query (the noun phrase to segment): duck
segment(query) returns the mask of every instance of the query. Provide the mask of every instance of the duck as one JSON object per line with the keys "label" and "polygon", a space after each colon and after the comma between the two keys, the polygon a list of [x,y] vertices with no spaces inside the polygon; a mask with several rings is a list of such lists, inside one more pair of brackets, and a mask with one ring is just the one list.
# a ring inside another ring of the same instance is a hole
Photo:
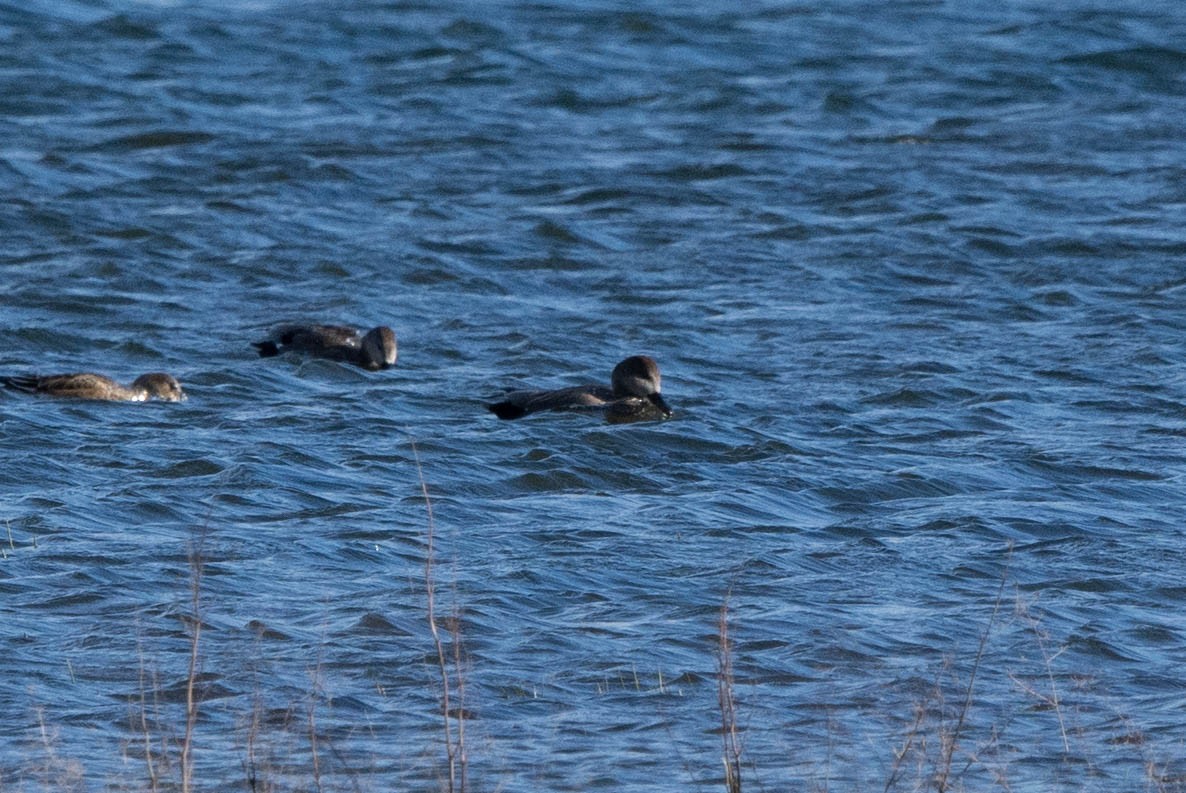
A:
{"label": "duck", "polygon": [[657,362],[651,356],[635,355],[625,359],[616,365],[611,374],[611,388],[600,385],[587,385],[551,390],[523,390],[510,392],[499,402],[486,405],[487,409],[500,419],[511,420],[541,411],[601,411],[609,423],[621,423],[669,418],[673,413],[661,395],[661,376]]}
{"label": "duck", "polygon": [[39,376],[33,375],[0,377],[0,381],[9,388],[23,392],[90,400],[144,402],[154,397],[167,402],[177,402],[186,400],[187,396],[178,381],[169,374],[157,372],[142,375],[134,380],[130,386],[125,386],[106,376],[93,373],[76,373]]}
{"label": "duck", "polygon": [[395,333],[388,326],[378,326],[364,333],[355,327],[331,325],[308,325],[290,324],[277,327],[266,340],[252,343],[261,357],[273,357],[289,351],[350,363],[371,371],[389,368],[396,363],[398,350]]}

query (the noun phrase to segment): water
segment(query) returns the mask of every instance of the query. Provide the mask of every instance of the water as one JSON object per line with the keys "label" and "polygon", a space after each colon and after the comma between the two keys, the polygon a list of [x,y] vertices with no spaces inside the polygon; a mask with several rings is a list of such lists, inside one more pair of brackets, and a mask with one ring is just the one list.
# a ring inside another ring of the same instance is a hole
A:
{"label": "water", "polygon": [[[461,637],[469,790],[722,790],[717,648],[720,607],[729,606],[745,789],[914,789],[932,784],[972,680],[951,777],[967,790],[1180,790],[1186,773],[1183,525],[1186,417],[1182,125],[1186,104],[1186,23],[1174,3],[696,3],[140,3],[32,2],[0,8],[1,372],[100,370],[128,381],[144,371],[172,371],[191,393],[186,404],[104,405],[0,393],[0,715],[0,786],[8,790],[148,790],[147,735],[164,787],[178,779],[193,607],[189,549],[201,547],[199,713],[191,745],[198,789],[399,790],[442,786],[441,680],[427,614],[425,571],[432,526],[436,610],[447,650]],[[604,381],[615,362],[636,352],[659,359],[672,421],[616,427],[568,414],[499,423],[481,404],[509,387]],[[254,358],[249,343],[284,319],[392,325],[401,342],[399,367],[374,374],[326,361]]]}

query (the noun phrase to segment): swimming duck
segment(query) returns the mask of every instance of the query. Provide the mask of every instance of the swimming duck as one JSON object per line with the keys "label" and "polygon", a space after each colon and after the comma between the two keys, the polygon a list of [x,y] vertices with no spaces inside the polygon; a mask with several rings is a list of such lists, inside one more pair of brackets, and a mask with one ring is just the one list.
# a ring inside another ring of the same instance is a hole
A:
{"label": "swimming duck", "polygon": [[291,351],[347,362],[369,370],[380,370],[394,365],[397,358],[397,346],[395,334],[388,326],[375,327],[363,335],[360,330],[352,327],[324,325],[284,325],[275,329],[267,340],[253,343],[261,357],[271,357]]}
{"label": "swimming duck", "polygon": [[93,400],[116,401],[146,401],[153,397],[170,402],[184,401],[187,397],[179,382],[173,377],[164,373],[150,373],[139,376],[130,386],[124,386],[109,377],[92,373],[74,373],[43,376],[10,376],[0,378],[7,387],[29,393],[39,393],[54,396]]}
{"label": "swimming duck", "polygon": [[601,410],[610,423],[664,419],[670,417],[671,411],[661,395],[661,378],[658,365],[652,357],[639,355],[626,358],[613,369],[610,389],[600,385],[590,385],[543,391],[522,390],[509,393],[501,402],[486,405],[488,409],[501,419],[516,419],[531,413],[548,410]]}

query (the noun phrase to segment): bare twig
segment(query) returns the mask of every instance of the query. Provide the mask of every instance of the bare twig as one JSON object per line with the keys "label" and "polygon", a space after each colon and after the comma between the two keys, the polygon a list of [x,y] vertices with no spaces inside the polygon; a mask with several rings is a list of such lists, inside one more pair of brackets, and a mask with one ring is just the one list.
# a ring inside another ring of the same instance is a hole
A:
{"label": "bare twig", "polygon": [[1061,651],[1052,655],[1048,652],[1045,642],[1046,637],[1039,624],[1038,620],[1031,614],[1025,604],[1020,602],[1019,596],[1018,610],[1031,628],[1044,661],[1046,675],[1050,689],[1050,696],[1040,694],[1028,686],[1024,686],[1030,693],[1048,704],[1054,711],[1057,718],[1065,754],[1070,754],[1069,740],[1062,710],[1059,694],[1053,674],[1053,661],[1060,655]]}
{"label": "bare twig", "polygon": [[924,699],[922,703],[916,703],[913,723],[901,748],[895,751],[895,760],[883,791],[887,793],[896,785],[904,762],[910,754],[916,740],[922,736],[922,727],[926,717],[928,700]]}

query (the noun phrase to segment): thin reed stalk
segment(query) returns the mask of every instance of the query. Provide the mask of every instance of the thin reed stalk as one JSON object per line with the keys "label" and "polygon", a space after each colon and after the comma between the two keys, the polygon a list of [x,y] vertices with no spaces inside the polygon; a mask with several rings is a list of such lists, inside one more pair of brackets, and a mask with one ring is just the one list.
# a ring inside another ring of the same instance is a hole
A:
{"label": "thin reed stalk", "polygon": [[307,706],[307,722],[309,737],[314,786],[317,793],[322,793],[321,768],[316,725],[316,704],[320,694],[320,676],[321,664],[320,649],[317,669],[311,674],[312,684]]}
{"label": "thin reed stalk", "polygon": [[247,728],[246,743],[246,755],[243,761],[249,792],[256,793],[263,789],[264,782],[260,778],[257,760],[257,748],[263,715],[263,703],[257,672],[253,698],[251,718]]}
{"label": "thin reed stalk", "polygon": [[[139,720],[138,728],[143,737],[145,758],[151,793],[158,793],[160,786],[159,775],[154,757],[152,732],[149,725],[148,714],[148,705],[146,695],[147,687],[146,674],[147,670],[143,652],[143,647],[138,634],[137,643],[137,650],[139,665]],[[157,688],[154,684],[154,699],[153,703],[154,721],[158,710],[156,696]]]}
{"label": "thin reed stalk", "polygon": [[464,689],[464,679],[461,673],[459,619],[454,619],[453,636],[453,652],[454,672],[450,671],[449,655],[437,624],[436,615],[435,549],[435,523],[431,501],[416,446],[412,442],[412,449],[417,469],[421,491],[426,507],[427,523],[425,575],[427,617],[434,645],[441,682],[441,704],[443,719],[443,732],[448,772],[447,779],[447,793],[463,793],[466,789],[468,759],[465,744],[464,715],[460,708],[456,711],[458,724],[456,731],[451,725],[450,717],[453,707],[451,700],[452,690],[456,687],[460,697]]}
{"label": "thin reed stalk", "polygon": [[45,758],[41,773],[43,787],[49,791],[52,780],[52,773],[57,761],[54,742],[46,722],[44,709],[37,706],[36,711],[39,730]]}
{"label": "thin reed stalk", "polygon": [[454,673],[457,696],[457,723],[456,746],[459,763],[460,783],[460,791],[468,790],[468,757],[465,736],[466,719],[465,700],[466,691],[465,676],[462,672],[463,668],[460,613],[455,608],[451,628]]}
{"label": "thin reed stalk", "polygon": [[[980,637],[961,706],[958,712],[955,724],[951,731],[943,735],[939,769],[936,775],[936,790],[940,793],[946,793],[951,782],[952,764],[961,734],[972,705],[976,678],[982,662],[987,645],[987,641],[999,614],[1008,577],[1008,557],[1002,574],[992,613]],[[1008,551],[1011,558],[1012,547]]]}
{"label": "thin reed stalk", "polygon": [[202,627],[201,586],[204,569],[204,562],[202,553],[205,537],[204,531],[196,543],[191,543],[188,555],[190,574],[191,613],[190,618],[190,648],[188,672],[186,683],[186,715],[184,736],[182,740],[180,757],[182,793],[191,793],[193,779],[193,738],[199,711],[199,698],[196,691],[198,678],[200,673],[200,643]]}
{"label": "thin reed stalk", "polygon": [[718,703],[721,719],[722,749],[722,759],[725,771],[725,786],[727,793],[741,793],[742,788],[741,775],[741,757],[742,751],[737,721],[732,654],[732,647],[729,630],[729,617],[728,594],[721,605],[718,625],[718,666],[717,671],[718,693]]}

